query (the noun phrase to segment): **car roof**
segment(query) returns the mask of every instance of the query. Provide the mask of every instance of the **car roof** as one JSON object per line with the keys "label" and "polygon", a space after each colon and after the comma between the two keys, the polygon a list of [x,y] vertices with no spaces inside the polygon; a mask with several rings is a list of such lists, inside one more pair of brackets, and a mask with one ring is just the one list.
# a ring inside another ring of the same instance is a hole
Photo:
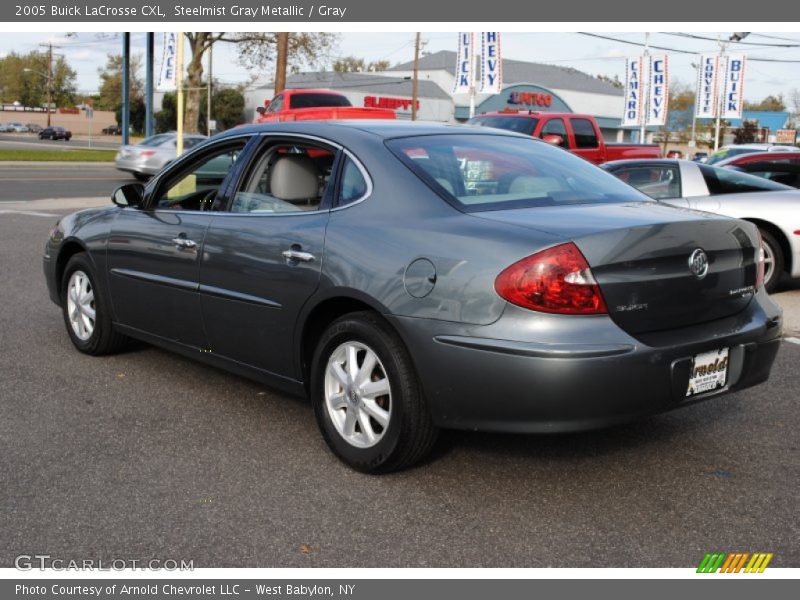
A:
{"label": "car roof", "polygon": [[682,159],[656,158],[641,158],[637,159],[624,159],[613,161],[609,161],[599,166],[604,167],[618,167],[625,166],[648,165],[662,165],[675,166],[681,163],[698,164],[693,161]]}
{"label": "car roof", "polygon": [[299,121],[256,124],[247,124],[220,133],[217,139],[244,134],[277,133],[290,133],[339,137],[348,133],[358,135],[369,135],[384,139],[424,135],[458,134],[466,133],[480,135],[501,135],[513,137],[531,138],[517,133],[484,127],[421,121],[354,119],[349,120]]}
{"label": "car roof", "polygon": [[765,160],[770,161],[785,159],[790,159],[800,161],[800,152],[792,151],[764,151],[734,156],[716,163],[720,166],[735,164],[740,164]]}

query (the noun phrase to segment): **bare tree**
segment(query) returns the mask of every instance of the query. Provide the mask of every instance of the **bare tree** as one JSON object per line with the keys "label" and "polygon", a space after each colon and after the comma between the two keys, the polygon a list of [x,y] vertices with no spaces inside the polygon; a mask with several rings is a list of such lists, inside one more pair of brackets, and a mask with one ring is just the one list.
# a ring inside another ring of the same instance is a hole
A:
{"label": "bare tree", "polygon": [[[186,70],[186,83],[187,87],[184,129],[187,133],[198,132],[203,81],[203,60],[207,51],[217,42],[227,42],[237,44],[241,63],[249,69],[266,69],[275,62],[278,34],[274,32],[233,33],[219,32],[190,32],[186,34],[190,49],[190,57]],[[331,51],[338,40],[338,35],[330,33],[298,32],[289,34],[287,60],[290,69],[297,70],[303,65],[318,66],[329,62]]]}

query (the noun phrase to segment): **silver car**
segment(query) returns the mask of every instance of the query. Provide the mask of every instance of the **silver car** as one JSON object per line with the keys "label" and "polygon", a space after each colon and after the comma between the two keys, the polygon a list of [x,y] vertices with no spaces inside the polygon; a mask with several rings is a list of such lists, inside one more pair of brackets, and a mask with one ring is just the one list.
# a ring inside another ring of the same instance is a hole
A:
{"label": "silver car", "polygon": [[8,131],[18,133],[28,133],[30,130],[28,126],[22,123],[18,122],[13,122],[8,124]]}
{"label": "silver car", "polygon": [[[177,157],[177,133],[162,133],[145,139],[135,145],[122,145],[116,156],[116,166],[119,170],[131,173],[138,179],[144,181],[161,171],[161,169]],[[189,149],[206,140],[206,136],[198,135],[185,135],[183,139],[184,149]]]}
{"label": "silver car", "polygon": [[717,213],[750,221],[759,227],[765,253],[765,287],[770,292],[774,290],[784,273],[793,278],[800,278],[800,191],[785,185],[745,173],[690,161],[661,159],[649,160],[644,159],[608,162],[602,167],[652,198],[671,205]]}

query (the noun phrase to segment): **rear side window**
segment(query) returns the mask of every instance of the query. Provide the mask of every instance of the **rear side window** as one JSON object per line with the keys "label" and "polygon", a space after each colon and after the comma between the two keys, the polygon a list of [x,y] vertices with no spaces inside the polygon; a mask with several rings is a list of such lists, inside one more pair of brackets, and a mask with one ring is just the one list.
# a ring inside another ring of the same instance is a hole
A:
{"label": "rear side window", "polygon": [[680,172],[678,166],[664,165],[647,165],[643,166],[627,167],[614,170],[613,174],[622,181],[655,199],[673,199],[681,197]]}
{"label": "rear side window", "polygon": [[463,134],[459,135],[438,135],[401,138],[387,141],[387,146],[415,173],[435,191],[461,210],[472,212],[530,207],[605,203],[649,200],[648,198],[585,160],[535,139],[498,135]]}
{"label": "rear side window", "polygon": [[489,127],[511,131],[528,135],[532,135],[539,120],[535,118],[508,116],[479,116],[469,120],[468,124]]}
{"label": "rear side window", "polygon": [[746,173],[729,169],[703,165],[698,165],[711,195],[737,193],[761,191],[774,191],[792,189],[788,186]]}
{"label": "rear side window", "polygon": [[308,94],[298,94],[291,96],[291,108],[332,107],[348,107],[352,105],[347,98],[333,94],[319,94],[312,93]]}
{"label": "rear side window", "polygon": [[592,122],[586,119],[575,118],[577,119],[571,119],[576,148],[596,148],[598,145],[598,139]]}
{"label": "rear side window", "polygon": [[352,159],[346,157],[341,173],[337,205],[342,206],[355,202],[365,197],[368,191],[368,184],[362,172]]}

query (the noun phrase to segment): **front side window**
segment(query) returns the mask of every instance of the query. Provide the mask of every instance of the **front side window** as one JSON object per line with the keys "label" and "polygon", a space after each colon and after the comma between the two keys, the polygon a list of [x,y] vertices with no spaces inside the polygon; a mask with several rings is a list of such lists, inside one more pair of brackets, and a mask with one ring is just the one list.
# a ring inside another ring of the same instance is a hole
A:
{"label": "front side window", "polygon": [[673,199],[681,197],[681,189],[679,169],[677,166],[661,165],[643,165],[645,166],[625,167],[616,170],[612,173],[622,181],[655,199]]}
{"label": "front side window", "polygon": [[571,120],[576,149],[577,148],[596,148],[598,145],[598,138],[592,122],[586,119],[575,118]]}
{"label": "front side window", "polygon": [[749,174],[725,168],[716,167],[705,165],[698,165],[711,195],[737,193],[761,191],[774,191],[792,189],[788,186]]}
{"label": "front side window", "polygon": [[650,201],[647,197],[581,158],[534,139],[499,135],[454,134],[400,138],[387,141],[387,146],[414,172],[433,189],[460,209],[470,212],[530,207],[604,203],[632,201]]}
{"label": "front side window", "polygon": [[291,141],[270,143],[262,150],[241,187],[234,196],[230,211],[237,213],[281,213],[319,210],[327,190],[336,153],[332,149],[309,143]]}
{"label": "front side window", "polygon": [[182,169],[164,182],[160,183],[150,203],[151,208],[183,210],[212,210],[216,208],[215,201],[229,172],[233,167],[247,141],[239,140],[200,158],[187,169]]}

